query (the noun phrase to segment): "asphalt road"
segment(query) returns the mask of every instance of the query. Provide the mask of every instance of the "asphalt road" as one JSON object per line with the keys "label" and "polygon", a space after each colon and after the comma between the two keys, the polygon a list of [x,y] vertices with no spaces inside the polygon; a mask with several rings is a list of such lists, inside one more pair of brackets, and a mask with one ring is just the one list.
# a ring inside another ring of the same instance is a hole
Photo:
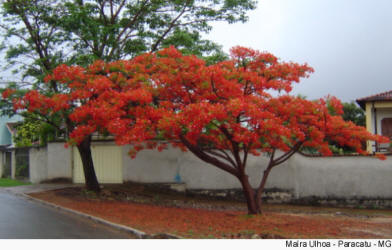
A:
{"label": "asphalt road", "polygon": [[12,194],[0,191],[0,239],[117,239],[136,238],[132,235],[121,231],[118,231],[108,226],[103,225],[81,217],[63,212],[23,198]]}

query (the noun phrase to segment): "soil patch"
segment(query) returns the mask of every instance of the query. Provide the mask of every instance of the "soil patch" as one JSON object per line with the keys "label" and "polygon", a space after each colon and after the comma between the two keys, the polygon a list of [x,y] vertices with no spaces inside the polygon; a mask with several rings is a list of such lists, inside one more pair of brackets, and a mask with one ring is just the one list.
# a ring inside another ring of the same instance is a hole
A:
{"label": "soil patch", "polygon": [[388,210],[374,210],[333,208],[302,206],[278,205],[264,205],[264,214],[255,216],[246,215],[246,207],[244,203],[228,201],[219,201],[201,197],[189,197],[184,194],[172,193],[138,184],[127,184],[125,185],[109,185],[104,188],[100,195],[88,192],[81,188],[70,188],[31,194],[33,197],[86,213],[117,223],[132,227],[150,234],[158,234],[166,233],[178,235],[187,238],[315,238],[319,239],[326,238],[392,238],[392,212]]}

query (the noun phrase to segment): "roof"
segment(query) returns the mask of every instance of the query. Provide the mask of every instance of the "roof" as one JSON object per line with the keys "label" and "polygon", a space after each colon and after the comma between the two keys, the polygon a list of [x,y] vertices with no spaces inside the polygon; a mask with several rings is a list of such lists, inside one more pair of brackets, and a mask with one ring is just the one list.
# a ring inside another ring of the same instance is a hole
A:
{"label": "roof", "polygon": [[384,92],[377,94],[376,94],[369,96],[357,99],[356,102],[360,105],[362,109],[365,109],[365,106],[366,102],[377,101],[392,101],[392,90]]}
{"label": "roof", "polygon": [[18,122],[10,122],[6,123],[6,125],[8,129],[11,134],[11,135],[15,135],[14,134],[16,131],[16,125],[20,123]]}

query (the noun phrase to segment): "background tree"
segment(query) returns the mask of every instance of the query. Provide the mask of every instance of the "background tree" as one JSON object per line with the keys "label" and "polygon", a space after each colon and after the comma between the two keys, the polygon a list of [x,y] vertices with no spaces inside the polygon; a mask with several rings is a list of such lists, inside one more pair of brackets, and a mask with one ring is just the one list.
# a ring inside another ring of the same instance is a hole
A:
{"label": "background tree", "polygon": [[86,66],[99,59],[110,61],[130,58],[144,52],[155,51],[163,46],[174,45],[188,53],[204,56],[222,57],[222,52],[217,44],[201,38],[201,34],[211,30],[211,21],[242,22],[247,20],[246,12],[255,8],[257,2],[248,0],[236,1],[220,0],[216,1],[162,0],[143,0],[139,1],[129,0],[68,0],[64,1],[50,0],[5,0],[2,4],[1,13],[3,17],[0,23],[1,33],[3,39],[2,46],[6,53],[6,67],[13,66],[21,75],[23,80],[18,82],[28,84],[33,82],[41,84],[44,77],[54,68],[62,63]]}
{"label": "background tree", "polygon": [[[359,126],[365,126],[365,114],[363,110],[356,104],[353,102],[343,102],[341,108],[343,112],[340,114],[345,121],[350,121]],[[337,115],[337,114],[333,107],[327,102],[329,112],[333,115]]]}
{"label": "background tree", "polygon": [[353,102],[349,102],[351,103],[343,103],[343,114],[342,116],[345,121],[351,121],[357,125],[360,126],[364,126],[365,128],[365,114],[363,110],[356,104]]}
{"label": "background tree", "polygon": [[[353,102],[345,102],[340,105],[341,113],[337,113],[333,106],[329,104],[331,103],[328,98],[335,98],[333,97],[328,97],[327,100],[328,111],[333,115],[340,115],[345,121],[354,123],[355,125],[365,127],[365,115],[364,111]],[[357,153],[352,148],[345,146],[340,146],[336,141],[330,141],[330,148],[334,154],[344,155],[342,154],[352,154]],[[314,150],[306,148],[305,153],[315,154]],[[366,142],[363,142],[361,147],[366,148]]]}
{"label": "background tree", "polygon": [[[129,0],[7,0],[2,2],[0,27],[3,40],[1,48],[5,50],[6,68],[13,68],[13,79],[17,73],[22,77],[18,80],[12,79],[13,84],[19,89],[26,87],[32,88],[37,91],[41,99],[52,98],[61,94],[69,94],[69,87],[52,80],[47,84],[43,84],[43,78],[57,66],[62,64],[86,66],[98,59],[108,61],[131,58],[140,53],[157,50],[172,43],[185,52],[207,57],[209,61],[220,60],[225,56],[218,45],[212,42],[201,38],[201,34],[211,30],[210,21],[225,21],[231,23],[247,20],[246,11],[254,9],[256,5],[256,1],[246,0],[239,1],[223,0],[198,0],[194,1],[184,0],[143,0],[139,1]],[[54,113],[43,113],[39,110],[30,108],[28,113],[34,113],[33,117],[37,118],[40,122],[47,121],[56,128],[64,129],[66,137],[78,125],[69,120],[69,114],[73,111],[61,109]],[[94,171],[90,147],[92,137],[86,137],[79,148],[84,168],[87,188],[98,191],[99,187]],[[2,101],[4,112],[11,113],[9,102]]]}
{"label": "background tree", "polygon": [[25,116],[24,121],[20,122],[15,125],[15,134],[13,140],[15,143],[16,147],[27,147],[35,145],[41,146],[46,145],[48,141],[52,141],[56,139],[54,138],[59,138],[58,131],[51,125],[45,122],[37,122],[37,119],[33,119],[35,117]]}
{"label": "background tree", "polygon": [[[132,144],[133,148],[130,153],[133,158],[137,152],[145,148],[153,148],[164,149],[168,143],[191,152],[200,159],[236,177],[241,184],[250,214],[261,213],[261,197],[269,174],[272,169],[284,162],[303,147],[310,147],[325,155],[330,155],[329,141],[333,140],[342,146],[348,146],[362,154],[366,154],[362,147],[362,142],[368,140],[387,141],[388,139],[368,132],[365,128],[343,120],[341,116],[331,114],[328,109],[328,105],[338,114],[342,114],[342,104],[334,97],[327,100],[310,101],[289,95],[293,82],[298,82],[301,77],[307,77],[313,70],[307,65],[279,62],[275,56],[245,48],[239,47],[232,48],[232,59],[207,66],[205,61],[194,56],[185,56],[172,47],[153,54],[146,54],[127,61],[120,61],[99,66],[95,73],[87,69],[88,74],[84,80],[94,92],[95,99],[90,99],[78,106],[70,116],[72,120],[82,125],[75,128],[71,137],[80,142],[93,131],[104,130],[114,135],[118,144]],[[257,184],[252,186],[246,171],[248,156],[266,155],[269,160],[261,173]],[[166,139],[168,141],[155,141],[157,137]],[[62,79],[69,82],[70,78],[65,75]],[[77,85],[78,80],[73,84],[71,80],[68,86]]]}

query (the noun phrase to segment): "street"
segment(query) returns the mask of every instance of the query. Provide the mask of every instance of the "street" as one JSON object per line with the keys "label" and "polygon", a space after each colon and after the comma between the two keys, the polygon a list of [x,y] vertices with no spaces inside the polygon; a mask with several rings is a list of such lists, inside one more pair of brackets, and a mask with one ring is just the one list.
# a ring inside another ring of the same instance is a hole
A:
{"label": "street", "polygon": [[81,217],[63,212],[23,198],[0,190],[0,238],[3,239],[118,239],[135,238],[135,236],[92,221]]}

